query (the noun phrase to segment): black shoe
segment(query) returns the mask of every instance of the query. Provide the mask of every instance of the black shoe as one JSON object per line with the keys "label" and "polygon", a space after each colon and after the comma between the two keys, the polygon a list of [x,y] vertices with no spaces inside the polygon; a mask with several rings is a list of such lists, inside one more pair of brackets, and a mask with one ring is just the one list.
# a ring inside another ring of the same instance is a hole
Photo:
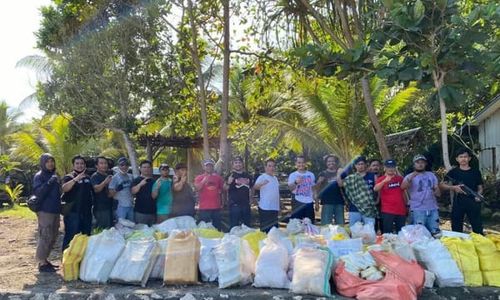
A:
{"label": "black shoe", "polygon": [[48,265],[55,269],[59,269],[59,266],[58,265],[54,265],[50,262],[47,261],[47,265]]}
{"label": "black shoe", "polygon": [[42,265],[38,267],[40,273],[41,272],[48,273],[53,273],[57,271],[50,265],[48,264],[44,264],[46,265]]}

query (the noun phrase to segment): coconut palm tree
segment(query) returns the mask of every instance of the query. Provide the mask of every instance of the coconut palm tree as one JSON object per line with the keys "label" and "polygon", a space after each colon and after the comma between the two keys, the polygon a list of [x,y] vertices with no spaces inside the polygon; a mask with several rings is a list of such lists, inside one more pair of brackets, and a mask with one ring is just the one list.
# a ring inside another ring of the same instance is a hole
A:
{"label": "coconut palm tree", "polygon": [[1,101],[0,104],[0,155],[6,154],[9,146],[8,136],[17,130],[19,126],[15,121],[23,114],[17,110],[10,110],[9,107],[5,101]]}

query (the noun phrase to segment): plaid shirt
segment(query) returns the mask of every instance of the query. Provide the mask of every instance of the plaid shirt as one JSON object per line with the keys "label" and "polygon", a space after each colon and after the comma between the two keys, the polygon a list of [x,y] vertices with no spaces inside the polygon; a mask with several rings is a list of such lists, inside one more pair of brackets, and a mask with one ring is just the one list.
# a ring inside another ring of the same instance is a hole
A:
{"label": "plaid shirt", "polygon": [[375,205],[374,196],[373,191],[369,188],[364,179],[361,175],[356,173],[345,177],[344,182],[345,192],[347,197],[356,207],[363,216],[375,218],[378,216],[377,209]]}

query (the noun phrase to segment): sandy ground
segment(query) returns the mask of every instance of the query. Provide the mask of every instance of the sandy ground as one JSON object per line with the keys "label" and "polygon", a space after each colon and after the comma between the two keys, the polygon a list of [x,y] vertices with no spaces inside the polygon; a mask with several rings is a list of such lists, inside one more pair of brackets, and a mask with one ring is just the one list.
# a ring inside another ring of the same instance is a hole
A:
{"label": "sandy ground", "polygon": [[[34,263],[34,255],[36,244],[35,234],[37,221],[15,217],[0,217],[0,273],[0,299],[32,299],[32,295],[45,295],[49,300],[54,298],[49,297],[49,293],[58,293],[64,299],[81,299],[101,298],[109,300],[109,298],[99,297],[89,297],[89,295],[106,295],[113,294],[114,299],[178,299],[189,293],[193,294],[195,299],[229,299],[233,298],[244,299],[317,299],[318,297],[292,295],[285,290],[259,289],[248,287],[223,290],[219,290],[215,284],[201,284],[197,286],[176,286],[162,287],[161,282],[149,282],[146,288],[116,284],[97,285],[84,283],[80,281],[71,282],[67,283],[63,281],[61,272],[54,274],[39,274]],[[462,288],[426,289],[421,299],[500,299],[500,289],[487,287],[481,288]],[[58,241],[57,247],[49,259],[55,263],[60,265],[61,257],[60,247],[62,239],[62,233]],[[336,295],[337,300],[343,298]]]}

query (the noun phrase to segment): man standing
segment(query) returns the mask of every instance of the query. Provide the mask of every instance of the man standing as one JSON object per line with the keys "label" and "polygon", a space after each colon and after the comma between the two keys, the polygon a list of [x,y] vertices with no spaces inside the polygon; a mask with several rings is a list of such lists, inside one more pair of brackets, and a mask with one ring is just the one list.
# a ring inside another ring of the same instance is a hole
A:
{"label": "man standing", "polygon": [[327,169],[319,173],[316,185],[319,194],[318,196],[321,201],[321,225],[327,225],[332,223],[332,219],[335,219],[335,224],[342,225],[344,224],[344,199],[340,187],[336,184],[328,189],[328,191],[325,190],[326,187],[333,184],[336,180],[339,160],[335,155],[327,155],[325,158]]}
{"label": "man standing", "polygon": [[365,224],[375,224],[375,219],[378,215],[374,197],[373,189],[376,178],[375,174],[367,172],[366,158],[363,156],[359,156],[354,160],[355,173],[348,176],[343,179],[342,176],[337,176],[338,185],[345,188],[345,193],[349,202],[349,223],[351,227],[358,222],[362,222]]}
{"label": "man standing", "polygon": [[39,272],[55,272],[58,267],[51,264],[48,260],[49,255],[53,248],[59,232],[61,206],[60,197],[60,190],[59,179],[55,172],[55,162],[54,157],[50,154],[46,153],[41,155],[40,160],[40,171],[35,174],[33,181],[33,195],[37,197],[40,204],[39,212],[37,212],[38,228],[38,236],[36,252],[36,257]]}
{"label": "man standing", "polygon": [[194,217],[195,213],[195,199],[191,185],[188,183],[187,168],[186,164],[182,163],[178,163],[175,167],[175,173],[173,191],[173,200],[171,216],[173,217],[182,216],[190,216]]}
{"label": "man standing", "polygon": [[128,159],[124,157],[120,157],[118,161],[119,170],[113,177],[109,186],[110,191],[110,195],[118,202],[116,213],[117,219],[121,218],[129,220],[134,222],[133,207],[133,196],[131,191],[131,187],[133,176],[128,173],[129,165]]}
{"label": "man standing", "polygon": [[452,185],[444,183],[440,185],[443,189],[453,191],[455,194],[453,199],[451,220],[452,224],[452,231],[463,232],[463,221],[466,214],[472,226],[473,233],[483,234],[483,228],[481,216],[481,205],[483,189],[483,182],[481,174],[479,170],[471,168],[470,163],[472,156],[469,150],[462,148],[457,152],[456,159],[458,166],[450,170],[446,176],[446,181],[451,181]]}
{"label": "man standing", "polygon": [[85,172],[86,170],[86,165],[85,160],[82,156],[78,155],[72,158],[73,171],[65,176],[63,179],[62,190],[64,194],[62,199],[65,203],[65,207],[63,208],[65,231],[63,242],[63,250],[66,249],[76,233],[82,233],[87,235],[91,235],[92,223],[92,205],[94,201],[94,191],[90,179]]}
{"label": "man standing", "polygon": [[227,178],[224,184],[224,188],[228,193],[230,220],[230,227],[238,226],[241,224],[251,227],[251,214],[250,203],[252,194],[251,193],[252,181],[251,177],[243,168],[243,160],[239,155],[233,159],[233,170]]}
{"label": "man standing", "polygon": [[105,229],[109,228],[113,226],[113,199],[109,195],[109,191],[108,187],[110,182],[113,176],[108,174],[109,165],[107,160],[104,156],[100,156],[96,158],[96,165],[97,171],[91,176],[90,180],[93,187],[95,196],[94,201],[93,211],[96,221],[95,228]]}
{"label": "man standing", "polygon": [[152,176],[152,164],[149,160],[145,160],[140,162],[140,175],[132,181],[132,185],[131,192],[135,196],[134,215],[135,223],[140,224],[144,224],[151,226],[156,223],[156,204],[152,196],[153,179]]}
{"label": "man standing", "polygon": [[315,185],[315,177],[313,173],[307,170],[306,165],[306,160],[304,156],[296,156],[296,166],[297,170],[289,175],[288,182],[289,189],[292,191],[292,211],[291,218],[302,219],[308,217],[314,225],[315,219],[315,211],[313,193],[313,188]]}
{"label": "man standing", "polygon": [[376,159],[371,159],[368,161],[368,165],[369,167],[368,172],[373,173],[378,176],[379,174],[380,176],[381,172],[382,162],[378,159],[374,158]]}
{"label": "man standing", "polygon": [[222,206],[221,199],[221,195],[223,188],[223,178],[214,172],[214,161],[210,159],[203,160],[204,173],[196,177],[194,184],[199,196],[199,221],[210,222],[219,230],[221,230],[221,213],[220,213]]}
{"label": "man standing", "polygon": [[439,225],[439,218],[437,201],[436,197],[440,197],[440,191],[437,177],[431,171],[426,171],[427,161],[426,157],[420,154],[413,157],[414,171],[406,176],[401,186],[404,189],[408,189],[409,193],[409,201],[412,218],[412,224],[419,224],[426,227],[433,236],[440,232]]}
{"label": "man standing", "polygon": [[407,212],[404,192],[401,186],[403,181],[403,177],[397,174],[396,166],[397,167],[395,160],[389,159],[384,162],[385,174],[377,179],[374,189],[376,192],[380,192],[381,207],[382,229],[382,233],[393,233],[394,227],[397,234],[405,224]]}
{"label": "man standing", "polygon": [[265,162],[265,173],[260,175],[257,179],[253,188],[260,191],[259,204],[259,219],[261,232],[262,231],[267,233],[273,227],[278,227],[278,215],[280,208],[280,202],[279,183],[274,174],[275,170],[275,160],[270,159]]}
{"label": "man standing", "polygon": [[160,223],[168,219],[170,214],[173,200],[172,191],[172,180],[169,176],[170,168],[167,164],[161,164],[159,168],[160,170],[160,177],[154,184],[152,188],[152,196],[155,201],[156,199],[157,223]]}

